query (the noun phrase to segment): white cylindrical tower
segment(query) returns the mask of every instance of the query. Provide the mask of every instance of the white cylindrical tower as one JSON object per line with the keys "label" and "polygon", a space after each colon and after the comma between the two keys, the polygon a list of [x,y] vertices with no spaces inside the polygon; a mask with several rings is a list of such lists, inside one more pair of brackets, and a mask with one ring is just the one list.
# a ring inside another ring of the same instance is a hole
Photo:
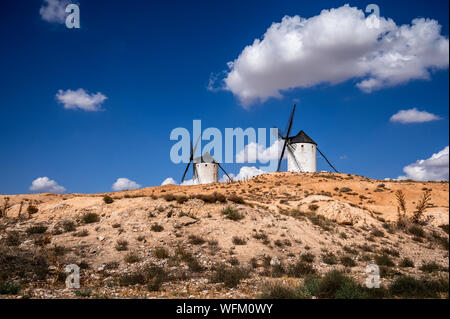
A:
{"label": "white cylindrical tower", "polygon": [[305,133],[301,130],[297,135],[289,139],[289,143],[292,147],[291,152],[287,152],[288,156],[288,171],[293,172],[317,172],[317,144]]}
{"label": "white cylindrical tower", "polygon": [[217,183],[218,181],[219,171],[219,167],[217,163],[209,163],[203,162],[201,163],[194,163],[195,167],[196,176],[195,177],[195,182],[198,184]]}
{"label": "white cylindrical tower", "polygon": [[294,156],[288,151],[288,171],[293,172],[317,172],[317,164],[316,145],[309,143],[295,143],[297,144],[292,144],[293,148],[293,152]]}

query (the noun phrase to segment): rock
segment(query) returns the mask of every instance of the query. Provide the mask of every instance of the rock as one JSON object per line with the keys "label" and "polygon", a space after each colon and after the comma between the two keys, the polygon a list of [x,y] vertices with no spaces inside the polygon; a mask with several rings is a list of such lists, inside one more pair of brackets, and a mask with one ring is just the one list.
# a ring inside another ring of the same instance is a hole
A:
{"label": "rock", "polygon": [[106,238],[102,236],[98,236],[98,240],[101,241],[102,241]]}
{"label": "rock", "polygon": [[186,216],[183,216],[178,219],[177,223],[182,226],[187,226],[195,223],[199,220]]}
{"label": "rock", "polygon": [[273,266],[279,266],[281,263],[279,259],[276,256],[272,258],[270,262],[270,265]]}

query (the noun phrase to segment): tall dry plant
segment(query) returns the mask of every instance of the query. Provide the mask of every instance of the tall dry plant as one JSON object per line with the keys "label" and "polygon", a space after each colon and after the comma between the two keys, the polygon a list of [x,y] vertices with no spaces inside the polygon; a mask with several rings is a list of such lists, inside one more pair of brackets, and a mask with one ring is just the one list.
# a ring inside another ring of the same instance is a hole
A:
{"label": "tall dry plant", "polygon": [[422,195],[417,205],[416,204],[416,209],[413,213],[411,220],[414,223],[419,224],[422,222],[424,214],[426,210],[429,206],[431,201],[431,194],[430,190],[426,190]]}
{"label": "tall dry plant", "polygon": [[406,207],[406,202],[405,195],[402,190],[398,190],[395,192],[395,196],[397,201],[397,226],[400,228],[405,228],[407,225],[408,221],[406,216],[407,212]]}

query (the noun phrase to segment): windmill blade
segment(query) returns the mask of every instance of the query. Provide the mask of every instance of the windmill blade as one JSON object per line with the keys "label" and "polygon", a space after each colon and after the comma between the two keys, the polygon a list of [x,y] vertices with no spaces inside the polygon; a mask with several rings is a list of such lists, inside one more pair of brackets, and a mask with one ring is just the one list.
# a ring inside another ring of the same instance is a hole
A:
{"label": "windmill blade", "polygon": [[294,116],[296,105],[294,104],[292,112],[290,118],[288,127],[285,138],[285,142],[283,146],[282,152],[278,163],[277,172],[281,171],[280,170],[281,164],[284,154],[289,137],[290,131],[291,129]]}
{"label": "windmill blade", "polygon": [[225,173],[229,180],[233,182],[233,179],[231,178],[230,177],[227,173],[219,163],[217,163],[219,167],[220,168],[221,168],[224,173]]}
{"label": "windmill blade", "polygon": [[188,164],[185,170],[181,180],[181,183],[183,183],[184,179],[189,168],[190,164],[192,160],[190,159]]}
{"label": "windmill blade", "polygon": [[291,154],[294,159],[297,166],[299,170],[300,172],[301,170],[301,168],[299,162],[298,163],[297,159],[294,154],[294,150],[293,146],[289,143],[287,144],[288,150]]}
{"label": "windmill blade", "polygon": [[[182,184],[184,180],[187,172],[189,168],[191,162],[193,161],[195,152],[201,137],[201,135],[200,134],[196,142],[194,147],[193,148],[192,141],[190,141],[190,155],[189,162],[185,170],[181,180],[181,182]],[[195,168],[193,164],[194,172],[194,176],[195,174]]]}
{"label": "windmill blade", "polygon": [[286,132],[288,131],[291,124],[293,120],[296,107],[296,106],[294,103],[293,109],[290,116],[287,124],[284,131],[286,133],[285,136],[288,137],[289,137],[289,134]]}
{"label": "windmill blade", "polygon": [[194,155],[196,150],[201,137],[201,134],[200,134],[197,140],[193,149],[192,148],[192,142],[191,145],[191,153],[192,159]]}
{"label": "windmill blade", "polygon": [[339,173],[336,169],[328,160],[325,156],[319,149],[318,147],[317,149],[318,151],[323,157],[333,170],[337,173]]}

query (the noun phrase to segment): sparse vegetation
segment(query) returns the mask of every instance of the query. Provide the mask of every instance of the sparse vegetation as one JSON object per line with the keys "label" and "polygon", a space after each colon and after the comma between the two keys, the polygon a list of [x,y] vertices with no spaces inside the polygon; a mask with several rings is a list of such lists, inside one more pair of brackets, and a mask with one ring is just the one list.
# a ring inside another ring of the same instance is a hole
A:
{"label": "sparse vegetation", "polygon": [[211,282],[216,283],[223,283],[226,288],[232,288],[238,285],[243,278],[248,278],[249,274],[249,270],[240,266],[233,266],[229,267],[224,264],[221,264],[216,267],[214,272],[210,278]]}
{"label": "sparse vegetation", "polygon": [[118,241],[117,239],[116,245],[115,247],[117,251],[123,251],[128,250],[128,241],[120,239]]}
{"label": "sparse vegetation", "polygon": [[222,214],[226,216],[226,218],[234,221],[238,221],[244,218],[244,215],[239,212],[235,209],[230,206],[227,206],[222,212]]}
{"label": "sparse vegetation", "polygon": [[106,194],[103,198],[103,200],[106,204],[110,204],[114,202],[114,199],[111,197],[107,195]]}
{"label": "sparse vegetation", "polygon": [[48,227],[43,225],[35,225],[27,228],[26,232],[30,235],[37,234],[41,234],[45,233]]}
{"label": "sparse vegetation", "polygon": [[88,224],[98,222],[100,221],[100,218],[98,214],[97,213],[89,212],[90,213],[85,213],[82,217],[82,221],[86,224]]}
{"label": "sparse vegetation", "polygon": [[235,235],[232,239],[233,244],[236,245],[245,245],[247,243],[245,238],[240,237],[236,236]]}
{"label": "sparse vegetation", "polygon": [[155,224],[152,224],[151,229],[154,232],[162,232],[164,229],[165,228],[161,225],[157,223],[153,223]]}

